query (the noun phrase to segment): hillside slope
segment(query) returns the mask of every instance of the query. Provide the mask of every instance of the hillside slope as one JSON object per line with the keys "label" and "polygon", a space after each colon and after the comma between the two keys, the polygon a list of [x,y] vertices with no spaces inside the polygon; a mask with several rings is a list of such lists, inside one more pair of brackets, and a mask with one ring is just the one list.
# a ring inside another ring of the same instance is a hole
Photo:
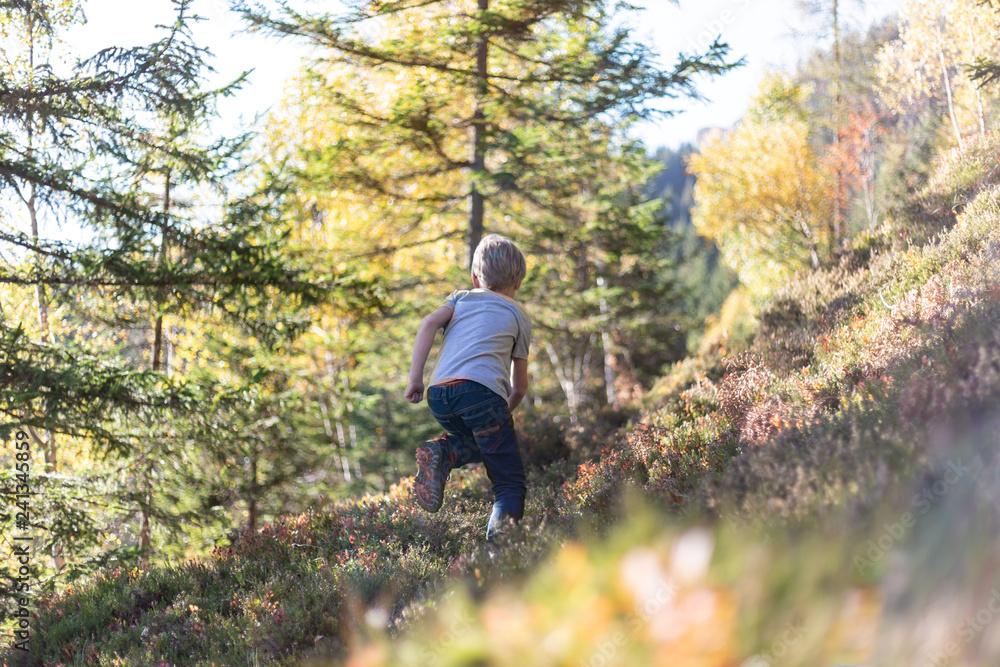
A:
{"label": "hillside slope", "polygon": [[881,227],[859,237],[836,261],[791,283],[759,315],[757,332],[745,350],[720,346],[680,364],[661,382],[641,420],[590,446],[603,452],[579,465],[567,458],[530,473],[527,520],[502,549],[492,552],[480,542],[490,494],[483,474],[473,470],[454,474],[443,512],[429,516],[414,508],[405,479],[394,490],[274,524],[201,562],[145,572],[113,571],[38,607],[30,654],[4,654],[6,664],[136,665],[295,664],[308,657],[344,659],[351,665],[538,665],[997,664],[1000,619],[993,619],[1000,582],[993,553],[998,553],[998,435],[1000,431],[1000,189],[995,170],[998,141],[989,138],[941,161],[927,189],[899,207]]}

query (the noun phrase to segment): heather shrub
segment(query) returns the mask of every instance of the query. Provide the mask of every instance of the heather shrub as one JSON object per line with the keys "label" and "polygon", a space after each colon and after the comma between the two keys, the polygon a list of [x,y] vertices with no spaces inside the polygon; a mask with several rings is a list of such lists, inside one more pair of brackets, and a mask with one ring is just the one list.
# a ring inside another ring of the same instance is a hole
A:
{"label": "heather shrub", "polygon": [[995,631],[995,611],[1000,592],[996,584],[995,555],[1000,547],[1000,462],[1000,416],[995,398],[990,411],[966,414],[967,422],[927,434],[932,446],[917,486],[894,515],[881,513],[890,522],[898,522],[905,510],[914,518],[901,549],[894,546],[893,558],[872,558],[863,550],[856,566],[881,573],[886,604],[895,611],[884,615],[872,664],[995,665],[1000,657]]}
{"label": "heather shrub", "polygon": [[836,265],[849,274],[867,269],[876,258],[892,251],[891,226],[881,225],[876,228],[862,230],[850,242],[848,247],[838,252],[834,257]]}
{"label": "heather shrub", "polygon": [[609,443],[617,442],[621,432],[638,414],[638,409],[630,405],[624,405],[619,407],[605,406],[594,409],[592,418],[571,426],[566,429],[567,438],[573,454],[571,460],[578,462],[592,459],[608,448]]}
{"label": "heather shrub", "polygon": [[724,473],[706,485],[704,503],[711,507],[730,507],[742,518],[756,517],[765,521],[772,516],[800,519],[812,515],[822,514],[845,504],[856,496],[876,497],[880,491],[879,475],[890,469],[889,462],[900,463],[910,451],[895,448],[904,444],[885,438],[885,433],[893,433],[894,422],[886,422],[881,410],[858,399],[835,415],[818,414],[813,420],[796,423],[784,421],[773,429],[755,448],[735,457]]}
{"label": "heather shrub", "polygon": [[630,443],[642,455],[648,478],[643,488],[652,499],[668,507],[679,507],[689,503],[689,497],[705,477],[721,473],[738,450],[737,439],[732,429],[717,414],[709,417],[698,417],[694,423],[684,423],[670,430],[648,426],[640,426],[630,434]]}
{"label": "heather shrub", "polygon": [[668,507],[679,507],[688,503],[688,497],[704,476],[721,472],[737,450],[737,439],[729,421],[717,409],[717,389],[711,381],[703,377],[688,389],[680,393],[671,405],[684,405],[684,411],[662,410],[647,416],[645,420],[626,429],[615,446],[608,448],[595,460],[582,463],[572,478],[563,485],[563,493],[569,509],[581,513],[599,526],[620,519],[623,494],[630,488],[642,488],[651,499]]}
{"label": "heather shrub", "polygon": [[[883,497],[890,471],[902,476],[915,474],[928,450],[940,445],[926,434],[942,432],[950,424],[961,423],[994,406],[1000,394],[1000,275],[994,260],[1000,247],[995,221],[1000,217],[994,188],[986,188],[960,217],[957,225],[935,243],[895,261],[880,264],[875,281],[892,300],[888,308],[869,306],[826,336],[818,355],[824,364],[823,377],[773,380],[764,396],[742,388],[745,380],[737,379],[721,405],[728,406],[730,419],[740,429],[739,442],[757,446],[743,449],[721,476],[707,479],[705,505],[735,507],[742,516],[811,516],[845,504],[870,508]],[[762,361],[752,357],[747,367],[762,369]],[[903,286],[910,286],[915,280],[924,282],[897,296]],[[755,386],[767,385],[762,377]]]}
{"label": "heather shrub", "polygon": [[[719,384],[711,378],[710,374],[703,374],[696,377],[690,385],[685,390],[680,392],[671,406],[673,414],[689,419],[712,414],[719,410]],[[661,409],[655,414],[662,415],[672,414]],[[721,376],[716,380],[721,381]]]}
{"label": "heather shrub", "polygon": [[809,365],[812,359],[814,340],[810,334],[816,327],[808,316],[803,311],[802,306],[797,300],[784,296],[776,299],[761,312],[759,319],[760,324],[754,339],[753,349],[775,367],[788,371]]}
{"label": "heather shrub", "polygon": [[772,301],[762,308],[759,318],[760,325],[749,348],[761,357],[772,369],[784,374],[795,372],[813,364],[816,355],[829,340],[830,332],[865,310],[865,299],[873,288],[892,254],[881,250],[887,236],[882,232],[866,236],[862,242],[864,262],[848,250],[834,263],[801,275],[778,291]]}
{"label": "heather shrub", "polygon": [[[995,417],[956,442],[951,451],[934,461],[907,457],[910,469],[884,455],[853,484],[849,466],[831,471],[841,486],[834,491],[801,478],[786,482],[797,493],[829,497],[822,523],[811,530],[761,530],[735,520],[696,525],[629,501],[625,519],[600,542],[571,541],[557,548],[528,578],[494,588],[481,598],[462,585],[453,585],[435,613],[422,619],[402,638],[373,635],[353,653],[352,665],[609,665],[730,665],[929,664],[947,650],[971,664],[993,664],[1000,652],[983,625],[967,636],[963,632],[992,599],[982,583],[992,581],[1000,532],[999,492],[988,495],[989,482],[996,479],[1000,424]],[[807,465],[837,465],[845,456],[822,451],[836,441],[846,441],[861,454],[870,435],[890,443],[895,425],[881,429],[876,400],[857,400],[810,451],[820,457]],[[774,496],[755,509],[765,525],[771,515],[797,511]],[[859,515],[860,502],[872,502],[871,486],[886,502]],[[900,444],[914,432],[903,431]]]}
{"label": "heather shrub", "polygon": [[[27,654],[15,653],[7,658],[15,665],[57,661],[61,664],[157,664],[161,661],[196,663],[190,658],[207,652],[221,661],[245,661],[250,654],[233,609],[233,591],[216,579],[211,568],[194,562],[170,570],[159,568],[145,572],[115,569],[96,575],[87,587],[79,589],[70,588],[61,595],[40,600],[37,606],[36,627],[45,628],[32,639]],[[329,599],[336,605],[338,597],[333,593]]]}
{"label": "heather shrub", "polygon": [[544,466],[571,455],[571,445],[567,432],[568,422],[563,415],[558,415],[548,404],[540,407],[530,406],[530,409],[516,411],[514,418],[520,453],[526,465]]}
{"label": "heather shrub", "polygon": [[[749,350],[723,360],[717,352],[678,364],[655,390],[657,405],[596,461],[585,464],[565,488],[570,508],[597,516],[616,516],[624,488],[641,486],[651,497],[671,507],[734,508],[740,517],[775,517],[785,521],[830,513],[839,507],[874,507],[885,495],[891,469],[904,476],[915,473],[927,442],[919,435],[950,412],[965,410],[954,394],[977,395],[979,379],[992,387],[990,334],[961,329],[969,321],[994,326],[983,304],[1000,292],[996,219],[1000,219],[997,190],[990,185],[962,212],[956,225],[921,247],[911,246],[904,252],[889,252],[892,224],[859,239],[856,247],[825,268],[803,275],[783,288],[758,316],[759,327]],[[957,365],[960,342],[974,347],[964,367]],[[922,368],[928,364],[952,370],[932,380]]]}
{"label": "heather shrub", "polygon": [[666,411],[662,408],[671,401],[676,401],[681,394],[695,385],[706,380],[712,383],[718,382],[724,374],[724,369],[721,364],[724,353],[721,347],[716,346],[696,356],[687,358],[674,364],[670,369],[650,390],[647,394],[644,406],[647,410]]}
{"label": "heather shrub", "polygon": [[742,429],[748,413],[752,407],[761,402],[768,395],[768,387],[773,378],[771,371],[760,356],[752,352],[744,352],[726,361],[727,373],[717,393],[721,412],[724,414],[732,428],[738,432]]}
{"label": "heather shrub", "polygon": [[973,199],[984,186],[1000,183],[1000,135],[994,133],[970,137],[964,148],[955,148],[944,152],[936,158],[925,190],[925,195],[937,197],[943,202],[951,201],[953,207],[960,209]]}
{"label": "heather shrub", "polygon": [[[493,558],[481,547],[492,496],[483,469],[454,470],[441,512],[431,516],[416,507],[410,496],[410,479],[404,480],[385,494],[360,498],[264,526],[257,532],[239,534],[230,546],[217,548],[209,560],[168,569],[107,571],[81,586],[39,603],[35,626],[47,629],[27,655],[4,656],[10,665],[48,663],[89,664],[100,657],[110,664],[275,664],[295,664],[304,656],[340,656],[358,631],[359,618],[376,608],[384,626],[397,631],[432,607],[445,580],[474,571],[473,583],[485,590],[495,582],[532,567],[570,527],[553,516],[558,506],[559,484],[530,471],[526,517],[503,558]],[[564,467],[550,473],[563,480],[568,473]]]}
{"label": "heather shrub", "polygon": [[966,146],[945,151],[934,158],[926,185],[917,196],[905,199],[895,204],[889,212],[890,219],[894,220],[894,250],[904,250],[911,245],[922,245],[934,239],[941,231],[949,228],[955,223],[957,215],[985,189],[1000,183],[1000,163],[997,159],[1000,154],[1000,138],[994,132],[970,138]]}
{"label": "heather shrub", "polygon": [[643,485],[648,477],[646,468],[629,447],[607,449],[596,461],[587,461],[578,466],[575,477],[564,485],[564,495],[569,507],[575,511],[587,514],[598,526],[606,526],[620,517],[620,505],[621,495],[626,485]]}

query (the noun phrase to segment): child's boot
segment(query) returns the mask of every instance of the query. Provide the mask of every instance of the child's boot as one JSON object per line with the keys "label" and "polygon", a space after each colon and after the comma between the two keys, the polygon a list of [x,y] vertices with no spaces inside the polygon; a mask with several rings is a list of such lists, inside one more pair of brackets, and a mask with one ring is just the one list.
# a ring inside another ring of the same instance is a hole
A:
{"label": "child's boot", "polygon": [[448,477],[444,471],[445,464],[443,447],[435,440],[429,440],[416,449],[416,459],[418,470],[413,486],[414,496],[419,506],[429,512],[437,512],[443,504],[443,491]]}
{"label": "child's boot", "polygon": [[494,504],[487,526],[486,538],[487,542],[494,542],[506,532],[507,528],[518,522],[518,517],[512,513],[502,510],[499,505]]}

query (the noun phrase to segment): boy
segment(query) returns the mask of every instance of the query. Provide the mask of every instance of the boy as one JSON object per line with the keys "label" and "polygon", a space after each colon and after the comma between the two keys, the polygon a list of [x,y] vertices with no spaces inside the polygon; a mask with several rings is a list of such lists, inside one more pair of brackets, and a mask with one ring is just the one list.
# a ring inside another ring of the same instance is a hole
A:
{"label": "boy", "polygon": [[412,403],[421,402],[424,392],[423,369],[438,328],[444,328],[444,345],[427,395],[431,412],[447,433],[421,445],[416,452],[418,470],[413,489],[418,505],[432,513],[442,506],[444,486],[451,470],[472,462],[483,462],[496,497],[488,523],[486,539],[491,542],[503,532],[505,525],[522,519],[525,493],[524,472],[510,415],[528,391],[527,360],[531,337],[531,319],[513,298],[526,274],[525,258],[515,244],[505,237],[493,234],[484,237],[474,252],[471,275],[474,289],[454,291],[439,309],[422,320],[416,337],[405,398]]}

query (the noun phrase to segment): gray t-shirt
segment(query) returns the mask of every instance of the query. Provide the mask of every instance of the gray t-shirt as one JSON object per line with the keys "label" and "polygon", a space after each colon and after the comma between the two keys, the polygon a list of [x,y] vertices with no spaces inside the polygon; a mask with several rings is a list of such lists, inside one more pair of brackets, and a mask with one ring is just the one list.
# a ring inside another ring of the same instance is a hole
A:
{"label": "gray t-shirt", "polygon": [[451,305],[455,311],[444,332],[444,343],[431,385],[454,379],[466,379],[480,383],[506,399],[511,395],[510,373],[512,358],[528,359],[532,329],[531,320],[521,305],[512,299],[485,289],[454,291],[442,305]]}

